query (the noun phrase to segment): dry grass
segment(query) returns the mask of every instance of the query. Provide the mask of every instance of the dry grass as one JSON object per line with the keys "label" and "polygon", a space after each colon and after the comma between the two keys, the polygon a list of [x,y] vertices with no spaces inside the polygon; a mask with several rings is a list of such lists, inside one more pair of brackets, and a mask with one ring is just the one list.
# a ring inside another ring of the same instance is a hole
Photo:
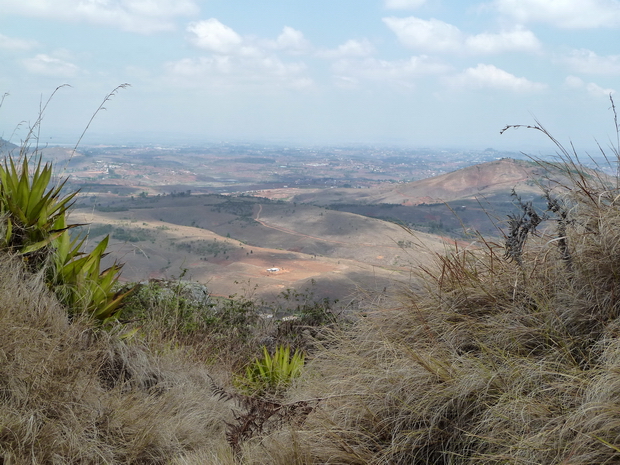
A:
{"label": "dry grass", "polygon": [[2,255],[0,265],[0,462],[7,464],[80,463],[168,463],[170,459],[207,446],[223,434],[223,418],[229,417],[228,408],[212,396],[204,367],[190,363],[175,351],[154,355],[137,341],[125,344],[116,335],[93,329],[88,321],[69,321],[65,310],[52,298],[39,277],[26,274],[18,261]]}
{"label": "dry grass", "polygon": [[261,463],[398,464],[587,464],[620,462],[620,319],[620,191],[605,178],[593,176],[569,156],[560,163],[570,182],[553,189],[559,206],[541,237],[529,237],[520,260],[506,261],[504,247],[481,240],[478,247],[438,257],[436,267],[420,270],[425,290],[405,294],[400,305],[378,311],[358,321],[353,329],[334,334],[332,342],[315,356],[303,382],[290,398],[325,398],[301,429],[263,439],[262,446],[248,450],[248,463]]}
{"label": "dry grass", "polygon": [[[129,464],[184,463],[234,464],[238,461],[231,446],[230,433],[239,430],[245,437],[235,443],[235,449],[260,432],[273,429],[306,411],[305,404],[295,403],[289,406],[249,397],[240,406],[238,401],[242,396],[235,393],[230,383],[233,374],[259,354],[266,343],[284,341],[304,346],[310,339],[303,319],[280,325],[259,321],[256,304],[244,299],[232,302],[217,311],[204,308],[205,315],[219,315],[215,320],[203,320],[198,308],[187,308],[179,295],[152,305],[147,316],[105,331],[87,318],[70,317],[47,288],[42,277],[28,272],[20,259],[3,254],[0,258],[0,464],[93,463],[125,463]],[[265,419],[254,428],[242,428],[236,418],[250,419],[266,405]],[[213,388],[213,380],[233,394],[226,397]]]}
{"label": "dry grass", "polygon": [[[237,322],[241,306],[220,315],[218,331],[213,322],[188,329],[178,323],[197,323],[178,317],[180,307],[153,307],[135,336],[123,338],[131,325],[108,331],[96,330],[88,320],[69,319],[38,276],[27,273],[19,260],[0,256],[0,464],[86,463],[259,465],[372,464],[601,464],[620,463],[620,191],[616,183],[581,168],[573,153],[560,149],[564,181],[549,193],[550,208],[545,231],[535,238],[531,233],[510,236],[519,241],[517,254],[506,254],[505,246],[480,239],[476,246],[437,256],[435,266],[419,269],[421,288],[404,292],[390,308],[384,299],[349,325],[311,342],[295,338],[307,329],[282,326],[284,335],[245,316]],[[232,373],[269,339],[307,343],[309,363],[299,380],[279,399],[259,399],[228,392]],[[230,410],[234,399],[238,405],[237,419]]]}

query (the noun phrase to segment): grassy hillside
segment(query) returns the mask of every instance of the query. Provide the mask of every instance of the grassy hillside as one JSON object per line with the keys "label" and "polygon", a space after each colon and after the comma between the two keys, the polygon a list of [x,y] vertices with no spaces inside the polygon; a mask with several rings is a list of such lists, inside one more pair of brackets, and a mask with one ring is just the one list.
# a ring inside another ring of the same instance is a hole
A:
{"label": "grassy hillside", "polygon": [[[0,254],[0,461],[4,464],[89,463],[166,464],[533,464],[596,464],[620,462],[620,371],[619,306],[620,284],[620,180],[610,183],[581,169],[571,153],[564,151],[564,181],[548,197],[548,212],[535,212],[527,202],[509,220],[509,234],[504,245],[482,239],[418,266],[418,287],[367,302],[346,320],[326,303],[292,293],[283,299],[294,319],[267,318],[264,308],[247,299],[198,302],[183,294],[184,282],[145,286],[133,295],[120,320],[103,327],[87,317],[68,313],[47,286],[43,272],[33,272],[16,251]],[[267,209],[264,217],[271,227],[287,230],[295,226]],[[289,359],[283,347],[299,350],[306,358]],[[341,232],[328,230],[333,240]],[[303,231],[311,227],[309,215]]]}

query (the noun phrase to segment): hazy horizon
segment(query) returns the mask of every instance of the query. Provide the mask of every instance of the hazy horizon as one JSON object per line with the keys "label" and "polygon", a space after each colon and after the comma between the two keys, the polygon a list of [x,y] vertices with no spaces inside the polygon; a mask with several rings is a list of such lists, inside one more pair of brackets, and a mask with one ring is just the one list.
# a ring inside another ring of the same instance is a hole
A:
{"label": "hazy horizon", "polygon": [[259,141],[309,145],[381,144],[414,147],[486,149],[514,151],[554,150],[550,143],[537,131],[512,131],[500,136],[500,129],[509,124],[534,124],[536,118],[566,145],[572,140],[578,148],[596,149],[595,139],[605,145],[616,136],[609,98],[620,75],[620,58],[615,47],[620,21],[620,0],[520,0],[486,0],[465,2],[453,0],[356,0],[327,1],[275,0],[267,4],[244,0],[110,0],[105,2],[78,0],[3,0],[0,21],[0,94],[8,93],[0,110],[0,136],[18,142],[54,90],[65,83],[48,106],[41,129],[40,142],[74,144],[106,95],[123,82],[132,86],[118,91],[94,120],[82,142],[120,144],[138,140],[159,143],[207,141]]}

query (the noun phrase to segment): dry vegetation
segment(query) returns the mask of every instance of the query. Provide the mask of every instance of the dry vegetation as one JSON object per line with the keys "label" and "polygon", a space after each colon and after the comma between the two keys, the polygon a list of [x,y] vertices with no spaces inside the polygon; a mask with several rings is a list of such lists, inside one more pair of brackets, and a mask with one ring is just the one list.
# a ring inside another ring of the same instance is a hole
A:
{"label": "dry vegetation", "polygon": [[[619,406],[618,402],[620,346],[618,339],[620,264],[618,257],[620,214],[618,189],[580,169],[574,155],[564,150],[562,167],[572,182],[557,189],[550,199],[550,230],[529,244],[518,256],[509,253],[515,244],[505,247],[482,241],[479,250],[462,250],[438,259],[438,267],[421,271],[426,290],[408,295],[399,307],[383,309],[358,322],[354,329],[335,335],[333,345],[316,355],[307,373],[308,381],[295,395],[326,398],[305,427],[263,442],[267,448],[251,450],[254,455],[264,450],[261,463],[415,464],[516,463],[564,464],[617,463],[620,458]],[[532,230],[531,218],[526,214],[518,216],[513,228]],[[527,235],[515,235],[523,242]]]}
{"label": "dry vegetation", "polygon": [[[550,192],[545,232],[535,237],[532,215],[523,204],[522,213],[513,218],[510,240],[503,246],[480,239],[477,246],[438,256],[435,266],[419,269],[423,290],[403,292],[397,306],[376,305],[348,324],[334,324],[333,315],[320,306],[302,306],[302,320],[280,324],[261,321],[254,303],[243,300],[208,309],[189,306],[176,292],[166,301],[152,299],[147,307],[127,309],[126,320],[105,331],[88,319],[67,314],[44,284],[43,276],[26,271],[21,260],[3,254],[0,264],[0,464],[92,463],[251,464],[599,464],[620,462],[620,189],[580,168],[574,154],[559,148],[568,182]],[[270,350],[285,344],[304,350],[307,364],[288,390],[261,396],[236,393],[233,380],[267,346]]]}
{"label": "dry vegetation", "polygon": [[97,330],[90,321],[79,319],[69,321],[66,310],[53,300],[40,277],[25,273],[20,262],[3,255],[0,266],[0,461],[4,464],[83,463],[161,463],[188,450],[206,446],[223,431],[222,419],[227,415],[226,408],[211,397],[205,368],[195,364],[190,365],[171,350],[155,353],[137,341],[128,344],[120,340],[117,333]]}

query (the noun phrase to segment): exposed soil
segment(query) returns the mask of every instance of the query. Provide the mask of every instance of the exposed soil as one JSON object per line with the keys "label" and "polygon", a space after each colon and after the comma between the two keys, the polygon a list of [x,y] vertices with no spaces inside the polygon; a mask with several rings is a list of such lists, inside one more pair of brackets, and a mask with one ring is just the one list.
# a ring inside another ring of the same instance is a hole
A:
{"label": "exposed soil", "polygon": [[[125,281],[140,281],[149,278],[173,278],[181,275],[185,269],[185,277],[206,284],[213,294],[225,296],[250,292],[260,297],[269,298],[289,288],[303,290],[313,286],[317,297],[347,298],[359,289],[383,289],[409,282],[412,261],[406,256],[413,251],[399,249],[391,239],[377,240],[367,233],[354,239],[340,240],[329,234],[322,238],[316,232],[306,234],[293,230],[287,219],[286,225],[271,222],[256,215],[261,226],[252,230],[255,241],[262,242],[260,235],[263,230],[278,234],[269,240],[282,246],[285,250],[268,247],[259,247],[217,234],[207,229],[170,223],[152,219],[164,214],[164,209],[141,209],[118,212],[94,212],[90,210],[78,210],[71,214],[71,222],[117,225],[127,230],[147,231],[152,239],[134,242],[111,240],[109,261],[116,260],[125,263],[122,276]],[[293,246],[300,236],[314,243],[328,243],[335,255],[329,256],[298,252],[305,247]],[[225,251],[212,255],[192,252],[191,246],[206,244],[219,243]],[[339,218],[358,220],[365,223],[367,219],[346,213],[329,212]],[[400,231],[391,224],[369,219],[374,227],[384,224],[388,231]],[[430,259],[430,250],[416,255],[416,261],[425,256]],[[442,242],[438,239],[431,249],[437,249]],[[169,211],[179,214],[176,208]],[[279,271],[267,271],[274,267]],[[182,244],[188,245],[179,249]]]}

